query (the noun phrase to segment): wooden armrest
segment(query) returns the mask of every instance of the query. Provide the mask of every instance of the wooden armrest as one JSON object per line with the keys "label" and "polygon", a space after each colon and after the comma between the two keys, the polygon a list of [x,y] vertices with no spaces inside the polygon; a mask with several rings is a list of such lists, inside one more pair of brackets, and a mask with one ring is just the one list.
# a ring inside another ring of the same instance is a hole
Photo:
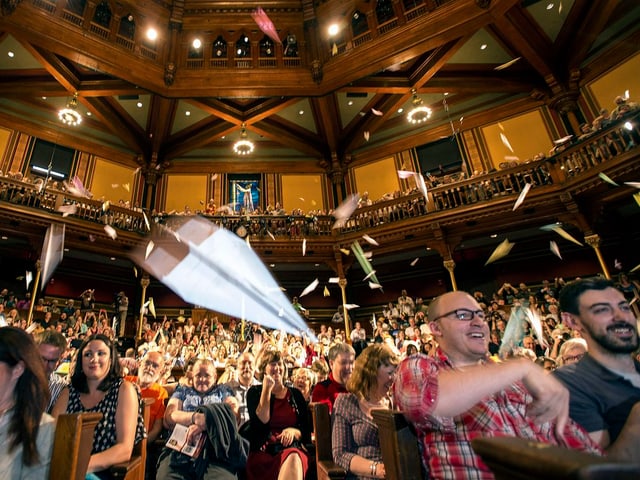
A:
{"label": "wooden armrest", "polygon": [[[604,466],[604,464],[613,465],[606,457],[602,457],[554,445],[542,443],[514,437],[497,437],[493,438],[477,438],[471,441],[472,447],[492,471],[498,480],[505,479],[513,480],[556,479],[592,478],[582,476],[581,472],[594,467]],[[620,478],[614,475],[609,478]]]}
{"label": "wooden armrest", "polygon": [[342,467],[338,466],[335,462],[327,460],[318,461],[319,480],[322,478],[335,479],[342,479],[346,478],[346,471]]}
{"label": "wooden armrest", "polygon": [[110,466],[109,471],[113,478],[125,478],[127,474],[135,469],[142,467],[142,456],[134,456],[127,462],[123,462]]}

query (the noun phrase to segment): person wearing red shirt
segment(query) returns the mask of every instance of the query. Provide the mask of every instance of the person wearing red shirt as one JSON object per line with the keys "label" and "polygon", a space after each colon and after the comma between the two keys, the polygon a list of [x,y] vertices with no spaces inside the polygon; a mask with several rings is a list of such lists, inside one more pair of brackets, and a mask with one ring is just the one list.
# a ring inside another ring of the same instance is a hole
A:
{"label": "person wearing red shirt", "polygon": [[447,293],[435,299],[429,307],[430,330],[440,345],[435,356],[413,355],[402,362],[397,370],[393,389],[395,404],[416,427],[422,448],[423,463],[429,478],[494,479],[493,474],[471,447],[471,439],[479,437],[514,436],[600,454],[601,450],[578,424],[569,419],[569,393],[563,385],[535,363],[525,359],[515,359],[500,363],[488,362],[489,328],[483,311],[475,299],[465,292],[457,291]]}
{"label": "person wearing red shirt", "polygon": [[311,397],[311,402],[319,402],[326,403],[329,407],[330,412],[338,394],[347,392],[346,384],[352,373],[355,360],[355,350],[348,343],[337,343],[331,347],[328,353],[330,372],[328,379],[318,383],[314,388]]}

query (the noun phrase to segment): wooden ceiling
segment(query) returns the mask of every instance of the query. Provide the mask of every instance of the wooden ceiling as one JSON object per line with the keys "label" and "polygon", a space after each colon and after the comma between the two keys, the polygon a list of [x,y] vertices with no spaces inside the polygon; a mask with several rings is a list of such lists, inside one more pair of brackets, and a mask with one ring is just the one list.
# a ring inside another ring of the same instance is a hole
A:
{"label": "wooden ceiling", "polygon": [[[635,1],[577,0],[560,2],[501,0],[486,2],[473,0],[425,1],[426,13],[368,42],[332,55],[332,42],[324,32],[334,20],[347,29],[354,11],[374,16],[375,2],[327,1],[224,2],[197,0],[154,2],[109,2],[115,19],[131,12],[140,31],[152,24],[160,31],[158,58],[152,61],[62,20],[65,1],[38,0],[21,2],[13,13],[0,17],[0,122],[51,141],[141,165],[160,165],[163,171],[202,171],[222,164],[227,171],[266,171],[279,161],[280,168],[319,172],[396,153],[449,135],[453,129],[469,129],[495,118],[497,108],[506,116],[558,97],[636,51],[640,36],[640,8]],[[186,52],[193,37],[203,38],[207,49],[218,34],[232,41],[245,33],[255,45],[263,37],[250,14],[260,4],[269,14],[283,39],[290,32],[299,38],[301,63],[300,68],[186,69]],[[77,91],[84,122],[76,129],[62,128],[55,114]],[[404,115],[411,105],[413,88],[434,113],[430,121],[418,126],[408,124]],[[239,163],[230,149],[244,123],[257,152]],[[165,67],[172,61],[177,67],[173,84],[165,83]],[[311,76],[312,60],[320,61],[323,80],[316,82]],[[501,71],[495,68],[519,57],[518,61]],[[99,2],[87,2],[88,11]]]}

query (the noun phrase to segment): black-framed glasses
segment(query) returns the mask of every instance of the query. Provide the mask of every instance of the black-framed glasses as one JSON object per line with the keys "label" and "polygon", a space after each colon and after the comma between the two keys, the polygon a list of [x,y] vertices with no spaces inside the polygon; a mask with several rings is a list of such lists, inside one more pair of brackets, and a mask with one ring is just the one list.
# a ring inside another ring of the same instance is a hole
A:
{"label": "black-framed glasses", "polygon": [[454,314],[456,319],[463,321],[470,321],[476,317],[484,321],[485,319],[485,314],[483,310],[472,310],[464,308],[460,308],[446,313],[435,318],[430,321],[435,321],[441,318],[448,317]]}

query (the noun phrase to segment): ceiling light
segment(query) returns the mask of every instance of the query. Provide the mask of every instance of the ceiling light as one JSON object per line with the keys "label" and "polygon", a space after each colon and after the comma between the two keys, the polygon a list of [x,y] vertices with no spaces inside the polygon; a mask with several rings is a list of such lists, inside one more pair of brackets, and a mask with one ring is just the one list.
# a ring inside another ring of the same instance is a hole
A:
{"label": "ceiling light", "polygon": [[546,7],[547,10],[550,10],[554,8],[554,3],[549,3]]}
{"label": "ceiling light", "polygon": [[487,48],[487,44],[482,44],[480,47],[481,50],[485,50]]}
{"label": "ceiling light", "polygon": [[412,102],[413,108],[407,113],[407,119],[410,123],[417,124],[427,121],[431,117],[432,111],[429,107],[423,105],[423,100],[417,96],[417,93],[415,89],[411,89],[413,96]]}
{"label": "ceiling light", "polygon": [[15,55],[13,51],[8,51],[7,55],[11,58],[14,58]]}
{"label": "ceiling light", "polygon": [[8,237],[6,236],[2,236],[1,239],[4,240],[8,240]]}
{"label": "ceiling light", "polygon": [[76,126],[80,124],[82,120],[82,116],[77,111],[77,101],[78,93],[76,92],[71,100],[67,104],[65,108],[61,109],[58,113],[59,118],[64,124],[72,126]]}
{"label": "ceiling light", "polygon": [[116,257],[110,257],[111,262],[112,261],[115,261],[116,259]]}
{"label": "ceiling light", "polygon": [[139,108],[142,108],[143,105],[142,102],[137,102],[136,106]]}
{"label": "ceiling light", "polygon": [[304,113],[304,110],[299,110],[298,114],[301,115],[305,114]]}
{"label": "ceiling light", "polygon": [[87,116],[91,116],[93,114],[89,111],[87,111],[86,114]]}
{"label": "ceiling light", "polygon": [[328,29],[328,32],[329,36],[334,36],[339,32],[339,28],[338,24],[331,24]]}
{"label": "ceiling light", "polygon": [[349,100],[351,101],[348,101],[348,105],[351,106],[353,105],[353,101]]}
{"label": "ceiling light", "polygon": [[489,236],[492,238],[497,238],[497,234],[493,234]]}
{"label": "ceiling light", "polygon": [[198,49],[201,47],[202,43],[200,39],[199,38],[195,38],[197,39],[194,39],[192,44],[193,48],[197,50]]}
{"label": "ceiling light", "polygon": [[246,132],[245,125],[243,122],[240,138],[240,140],[236,141],[233,146],[233,151],[237,154],[242,156],[251,154],[254,150],[255,146],[253,142],[247,138],[247,134]]}
{"label": "ceiling light", "polygon": [[158,32],[153,28],[149,28],[146,33],[147,38],[152,41],[154,41],[156,40],[158,36]]}
{"label": "ceiling light", "polygon": [[399,113],[400,114],[404,112],[404,110],[401,106],[399,109],[398,107],[397,113]]}
{"label": "ceiling light", "polygon": [[185,116],[190,116],[191,114],[191,112],[190,111],[186,111],[185,114]]}
{"label": "ceiling light", "polygon": [[47,100],[47,97],[45,96],[40,97],[44,100]]}

